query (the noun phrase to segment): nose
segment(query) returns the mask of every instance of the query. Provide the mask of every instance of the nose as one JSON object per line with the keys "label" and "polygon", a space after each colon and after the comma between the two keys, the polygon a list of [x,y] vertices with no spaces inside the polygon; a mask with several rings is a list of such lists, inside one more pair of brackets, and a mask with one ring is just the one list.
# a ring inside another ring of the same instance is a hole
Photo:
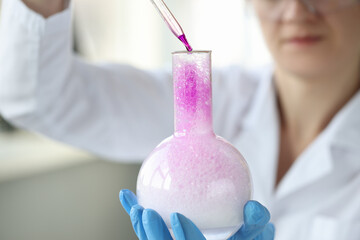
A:
{"label": "nose", "polygon": [[309,2],[308,0],[287,0],[285,1],[284,2],[283,9],[281,19],[284,21],[303,21],[313,17],[317,14],[314,8]]}

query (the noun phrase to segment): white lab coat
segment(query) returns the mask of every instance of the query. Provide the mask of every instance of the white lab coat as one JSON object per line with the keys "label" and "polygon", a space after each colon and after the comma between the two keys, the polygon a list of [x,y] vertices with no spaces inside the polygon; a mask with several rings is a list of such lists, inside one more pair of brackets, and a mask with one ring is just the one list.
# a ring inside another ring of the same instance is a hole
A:
{"label": "white lab coat", "polygon": [[[0,113],[17,125],[46,135],[63,142],[71,144],[116,161],[140,161],[164,138],[173,132],[173,117],[171,73],[167,71],[142,71],[126,65],[90,64],[74,56],[71,49],[70,11],[66,10],[46,20],[31,11],[20,0],[4,0],[0,33]],[[243,154],[249,163],[254,185],[254,198],[268,207],[272,215],[271,221],[276,225],[276,240],[360,240],[360,91],[337,114],[327,127],[318,137],[298,158],[276,189],[274,188],[276,176],[279,142],[279,122],[275,99],[275,93],[272,78],[272,67],[266,67],[251,71],[236,66],[213,72],[213,115],[215,132],[232,142]]]}

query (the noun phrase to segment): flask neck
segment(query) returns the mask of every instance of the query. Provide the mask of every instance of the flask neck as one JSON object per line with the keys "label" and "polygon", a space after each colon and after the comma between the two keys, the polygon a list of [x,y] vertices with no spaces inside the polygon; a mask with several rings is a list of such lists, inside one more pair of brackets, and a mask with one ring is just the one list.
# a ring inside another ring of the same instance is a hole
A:
{"label": "flask neck", "polygon": [[213,134],[212,119],[212,99],[211,76],[211,67],[210,52],[194,52],[186,53],[182,52],[173,54],[173,70],[174,92],[175,128],[175,136],[180,136],[206,134]]}

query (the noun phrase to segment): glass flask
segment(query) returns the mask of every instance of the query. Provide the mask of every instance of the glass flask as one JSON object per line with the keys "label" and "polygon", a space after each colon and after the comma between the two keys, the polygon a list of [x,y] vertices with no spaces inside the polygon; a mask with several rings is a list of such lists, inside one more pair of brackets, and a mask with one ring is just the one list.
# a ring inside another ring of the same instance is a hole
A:
{"label": "glass flask", "polygon": [[143,163],[137,179],[137,193],[139,204],[146,208],[154,209],[160,214],[171,232],[170,217],[171,212],[179,212],[192,220],[208,240],[224,240],[234,234],[240,227],[243,222],[243,208],[245,204],[251,197],[252,187],[250,173],[246,162],[240,152],[226,140],[214,134],[212,123],[211,55],[211,51],[173,52],[172,64],[174,91],[175,125],[174,134],[161,142],[151,153]]}

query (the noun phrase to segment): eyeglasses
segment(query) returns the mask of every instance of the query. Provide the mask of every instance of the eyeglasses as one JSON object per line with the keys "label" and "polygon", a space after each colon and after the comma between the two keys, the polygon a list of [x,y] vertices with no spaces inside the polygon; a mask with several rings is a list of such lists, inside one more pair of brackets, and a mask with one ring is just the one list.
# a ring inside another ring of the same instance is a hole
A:
{"label": "eyeglasses", "polygon": [[351,6],[351,5],[360,4],[360,0],[253,0],[254,2],[266,16],[273,20],[277,20],[280,19],[284,11],[286,11],[289,1],[300,1],[308,10],[310,12],[314,14],[327,14],[338,11],[343,8]]}

